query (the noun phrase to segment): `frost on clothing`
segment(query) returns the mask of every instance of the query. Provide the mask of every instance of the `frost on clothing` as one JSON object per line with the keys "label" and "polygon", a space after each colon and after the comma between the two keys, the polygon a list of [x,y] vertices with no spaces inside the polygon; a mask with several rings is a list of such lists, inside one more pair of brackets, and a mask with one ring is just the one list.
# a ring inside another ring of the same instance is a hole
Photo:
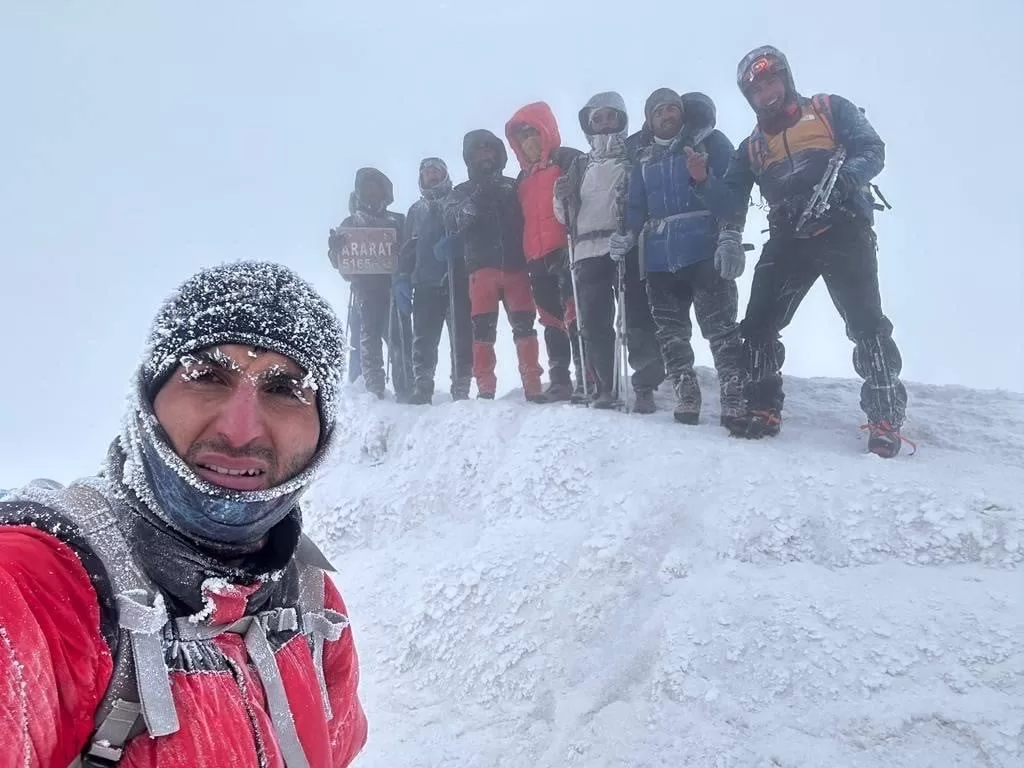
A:
{"label": "frost on clothing", "polygon": [[[538,260],[567,245],[566,227],[554,216],[553,189],[556,181],[580,153],[575,149],[561,147],[561,140],[555,117],[546,103],[539,102],[523,107],[506,123],[506,136],[519,161],[522,171],[518,180],[518,192],[525,222],[523,241],[524,252],[527,260]],[[539,132],[542,154],[537,162],[530,162],[516,136],[516,130],[525,125]]]}
{"label": "frost on clothing", "polygon": [[[0,678],[17,684],[0,684],[0,724],[20,722],[19,765],[67,766],[82,749],[107,760],[118,757],[110,751],[127,743],[121,764],[128,767],[252,765],[273,768],[299,764],[345,766],[365,742],[366,724],[356,692],[357,664],[343,603],[325,577],[330,565],[302,535],[299,499],[335,442],[336,404],[333,400],[341,370],[337,319],[325,301],[299,277],[281,266],[243,262],[204,270],[189,278],[157,313],[145,355],[136,373],[121,436],[112,443],[102,474],[62,488],[51,481],[34,482],[0,502]],[[205,354],[218,361],[219,350],[209,344],[241,344],[286,355],[306,367],[304,387],[319,384],[320,443],[304,469],[278,487],[242,492],[204,483],[172,447],[153,410],[153,399],[170,372],[165,361],[178,359],[185,371],[194,355]],[[142,704],[142,731],[117,728],[129,718],[107,716],[107,687],[114,696]]]}
{"label": "frost on clothing", "polygon": [[[13,752],[32,765],[67,765],[86,746],[94,727],[94,713],[112,677],[111,651],[117,619],[108,571],[84,545],[76,526],[50,508],[24,501],[0,501],[0,628],[0,680],[21,682],[0,688],[0,729],[22,735]],[[266,698],[240,635],[227,634],[208,640],[181,640],[173,625],[165,627],[161,642],[179,726],[175,733],[152,740],[145,732],[130,740],[120,765],[131,768],[176,764],[196,766],[249,765],[283,768],[282,747],[271,721]],[[144,513],[130,490],[112,481],[104,494],[136,560],[154,584],[171,619],[180,619],[192,625],[224,624],[249,615],[294,605],[297,598],[297,570],[293,555],[298,539],[298,519],[289,518],[273,530],[265,550],[231,567],[193,547],[152,514]],[[327,717],[309,643],[299,631],[267,632],[303,751],[310,766],[347,766],[366,740],[366,722],[356,694],[359,672],[350,629],[324,647],[324,671],[333,718]],[[346,606],[325,575],[326,607],[344,615]],[[116,447],[111,452],[109,476],[116,477],[122,457]],[[216,728],[211,726],[209,712],[217,712]],[[21,724],[16,731],[3,727],[14,722]]]}
{"label": "frost on clothing", "polygon": [[[742,142],[731,158],[727,172],[722,177],[710,178],[702,187],[702,194],[719,217],[742,229],[745,222],[750,193],[756,182],[770,209],[769,222],[775,231],[790,223],[794,213],[803,210],[815,184],[822,178],[830,157],[839,146],[846,147],[847,155],[842,171],[849,196],[840,207],[845,215],[873,223],[873,204],[868,185],[884,169],[885,145],[862,111],[849,100],[834,94],[811,100],[797,92],[791,68],[782,52],[768,46],[751,52],[740,62],[739,71],[741,75],[750,61],[759,56],[770,55],[780,60],[786,76],[787,98],[791,103],[793,114],[780,126],[765,126],[760,119],[751,135]],[[815,102],[828,101],[828,116]]]}
{"label": "frost on clothing", "polygon": [[[523,219],[522,210],[516,193],[514,180],[502,174],[507,162],[507,154],[504,144],[491,132],[482,129],[468,133],[464,138],[463,155],[469,174],[469,180],[456,186],[444,203],[446,232],[461,236],[467,269],[471,272],[483,268],[494,268],[506,271],[525,271],[526,265],[523,250]],[[473,168],[471,160],[473,151],[480,146],[488,146],[498,154],[495,173],[480,173]]]}
{"label": "frost on clothing", "polygon": [[[205,269],[185,281],[162,305],[152,325],[147,346],[130,395],[130,405],[122,427],[121,444],[127,457],[122,482],[141,498],[152,513],[183,534],[206,544],[235,547],[254,543],[294,508],[300,494],[322,465],[333,439],[337,391],[344,365],[341,325],[332,309],[312,287],[292,271],[280,265],[257,262],[238,262]],[[316,389],[322,436],[316,454],[303,471],[276,487],[258,491],[227,491],[201,479],[173,450],[153,411],[152,400],[173,369],[202,350],[221,343],[243,343],[282,354],[306,369],[306,385]]]}
{"label": "frost on clothing", "polygon": [[[266,262],[242,262],[207,269],[186,282],[166,300],[156,318],[145,355],[143,372],[149,394],[153,394],[186,353],[223,343],[229,334],[237,338],[239,331],[255,345],[266,347],[272,344],[277,351],[293,360],[307,371],[315,387],[325,423],[333,424],[335,396],[345,367],[345,356],[340,323],[325,301],[304,281],[296,279],[296,274],[282,265]],[[247,297],[245,303],[234,300],[238,295]]]}
{"label": "frost on clothing", "polygon": [[[571,197],[567,202],[556,197],[554,201],[555,213],[560,222],[570,226],[573,239],[573,257],[576,261],[609,254],[609,236],[624,228],[624,208],[630,165],[625,144],[628,126],[624,101],[618,93],[608,92],[595,95],[580,112],[579,120],[591,148],[590,152],[577,158],[566,173]],[[615,109],[621,116],[622,130],[611,134],[595,134],[590,125],[592,113],[604,108]]]}
{"label": "frost on clothing", "polygon": [[[627,228],[644,240],[644,265],[646,272],[672,272],[713,256],[718,230],[716,218],[690,178],[684,148],[688,147],[708,153],[708,176],[721,176],[725,174],[733,149],[731,142],[715,127],[715,114],[709,98],[698,99],[696,94],[687,94],[691,99],[683,100],[684,125],[680,134],[669,142],[652,145],[648,159],[633,167],[630,179],[627,206]],[[696,102],[705,103],[705,109],[699,109]]]}
{"label": "frost on clothing", "polygon": [[[412,389],[412,328],[410,315],[401,312],[392,298],[393,280],[390,274],[369,274],[349,276],[355,304],[360,318],[360,338],[359,351],[361,367],[366,389],[382,396],[386,383],[384,348],[385,343],[392,370],[392,378],[396,396],[406,398]],[[340,227],[395,229],[398,243],[403,241],[406,222],[404,215],[386,209],[394,200],[392,184],[389,178],[376,168],[362,168],[357,172],[353,191],[350,200],[350,215],[341,222]],[[374,182],[384,193],[382,199],[374,199],[367,192],[367,186]]]}
{"label": "frost on clothing", "polygon": [[[414,288],[413,302],[413,338],[412,361],[416,398],[429,402],[433,393],[439,342],[446,321],[453,353],[451,395],[460,399],[468,397],[472,375],[472,337],[468,279],[464,259],[451,257],[446,264],[437,257],[436,248],[446,234],[444,215],[444,200],[453,190],[448,168],[442,159],[430,157],[420,162],[420,199],[413,203],[407,215],[406,241],[402,248],[400,273],[409,277]],[[436,186],[427,187],[422,184],[423,170],[437,168],[444,176]]]}
{"label": "frost on clothing", "polygon": [[428,167],[439,168],[443,173],[443,179],[438,185],[428,188],[420,185],[420,197],[410,208],[405,220],[406,224],[398,273],[410,277],[412,285],[440,286],[446,280],[447,266],[436,258],[434,248],[445,233],[443,206],[444,200],[451,192],[453,187],[446,164],[440,158],[425,158],[420,165],[420,174]]}

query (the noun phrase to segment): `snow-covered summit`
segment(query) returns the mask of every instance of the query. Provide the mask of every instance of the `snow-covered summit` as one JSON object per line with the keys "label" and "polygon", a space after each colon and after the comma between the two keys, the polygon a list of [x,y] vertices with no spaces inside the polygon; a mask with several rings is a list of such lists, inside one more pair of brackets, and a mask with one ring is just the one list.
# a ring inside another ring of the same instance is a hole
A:
{"label": "snow-covered summit", "polygon": [[308,527],[337,565],[362,656],[362,691],[372,729],[361,767],[444,767],[839,767],[1022,766],[1024,756],[1024,395],[912,384],[907,436],[919,443],[918,454],[886,461],[865,453],[857,404],[859,381],[788,379],[786,420],[780,438],[757,443],[730,439],[718,425],[712,373],[702,370],[706,422],[697,428],[674,424],[667,409],[650,417],[523,403],[519,392],[493,402],[444,403],[428,408],[381,403],[351,387],[340,402],[341,447],[335,469],[310,494]]}

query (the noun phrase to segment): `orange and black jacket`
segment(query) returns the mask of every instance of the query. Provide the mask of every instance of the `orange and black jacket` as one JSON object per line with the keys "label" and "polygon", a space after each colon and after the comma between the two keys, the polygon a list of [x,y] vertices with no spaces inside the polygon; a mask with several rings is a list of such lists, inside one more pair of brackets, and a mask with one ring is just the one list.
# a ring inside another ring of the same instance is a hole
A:
{"label": "orange and black jacket", "polygon": [[845,98],[835,95],[819,95],[812,99],[798,97],[799,113],[792,125],[778,133],[768,133],[759,126],[734,152],[724,177],[719,179],[712,176],[698,188],[709,207],[723,223],[743,229],[752,187],[756,183],[771,212],[784,207],[802,208],[825,173],[830,159],[840,146],[845,147],[847,155],[841,171],[849,187],[856,191],[842,204],[847,213],[869,223],[873,222],[873,203],[868,184],[884,169],[885,145],[860,109]]}

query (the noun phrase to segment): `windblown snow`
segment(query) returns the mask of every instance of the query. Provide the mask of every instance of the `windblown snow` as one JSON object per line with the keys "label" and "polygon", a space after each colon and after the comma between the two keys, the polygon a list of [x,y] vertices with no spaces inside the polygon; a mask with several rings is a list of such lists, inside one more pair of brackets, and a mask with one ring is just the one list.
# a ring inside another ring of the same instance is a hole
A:
{"label": "windblown snow", "polygon": [[694,768],[1024,766],[1024,395],[912,384],[908,436],[920,443],[918,454],[886,461],[865,453],[857,407],[859,381],[788,379],[786,423],[779,439],[754,443],[730,439],[719,426],[713,374],[702,369],[705,421],[697,428],[673,424],[666,394],[661,413],[647,417],[523,403],[519,392],[493,402],[468,401],[417,408],[379,402],[350,386],[340,402],[341,445],[335,469],[311,492],[308,526],[337,566],[361,654],[363,696],[372,729],[360,766],[365,768],[566,767]]}

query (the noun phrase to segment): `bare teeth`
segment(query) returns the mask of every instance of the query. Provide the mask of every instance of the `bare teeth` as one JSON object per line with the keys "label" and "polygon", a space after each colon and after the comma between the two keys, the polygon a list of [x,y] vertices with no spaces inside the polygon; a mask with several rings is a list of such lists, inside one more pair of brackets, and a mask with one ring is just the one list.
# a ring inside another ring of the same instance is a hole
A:
{"label": "bare teeth", "polygon": [[208,464],[198,464],[202,468],[220,474],[234,476],[244,476],[253,477],[265,474],[264,470],[259,469],[239,470],[234,470]]}

